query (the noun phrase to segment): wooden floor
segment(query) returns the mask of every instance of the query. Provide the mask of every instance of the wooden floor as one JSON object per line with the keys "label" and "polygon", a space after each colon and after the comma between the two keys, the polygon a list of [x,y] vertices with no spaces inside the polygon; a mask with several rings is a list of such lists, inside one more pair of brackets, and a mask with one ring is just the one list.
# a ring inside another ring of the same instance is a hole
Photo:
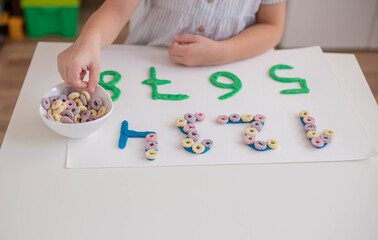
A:
{"label": "wooden floor", "polygon": [[[65,39],[57,37],[50,37],[36,40],[28,39],[20,41],[13,41],[6,39],[5,45],[0,50],[0,131],[0,146],[1,146],[8,124],[14,108],[27,71],[37,43],[39,41],[63,41],[70,42],[75,39]],[[375,97],[376,101],[378,101],[378,52],[351,52],[355,54],[365,76]],[[84,11],[80,13],[79,30],[90,14],[97,6],[92,3],[86,7],[83,6]],[[115,43],[122,43],[126,37],[128,32],[126,27],[117,39]],[[90,0],[83,0],[83,5]]]}

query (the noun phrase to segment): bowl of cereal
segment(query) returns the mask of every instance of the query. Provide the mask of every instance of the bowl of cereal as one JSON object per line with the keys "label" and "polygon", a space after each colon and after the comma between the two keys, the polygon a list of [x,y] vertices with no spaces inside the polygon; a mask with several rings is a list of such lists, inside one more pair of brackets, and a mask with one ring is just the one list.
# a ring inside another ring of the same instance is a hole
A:
{"label": "bowl of cereal", "polygon": [[97,86],[94,93],[89,93],[88,89],[78,89],[66,83],[61,83],[56,85],[44,94],[41,101],[39,109],[42,120],[49,128],[59,134],[69,138],[83,138],[88,136],[100,129],[112,113],[113,105],[111,98],[106,90],[100,86]]}

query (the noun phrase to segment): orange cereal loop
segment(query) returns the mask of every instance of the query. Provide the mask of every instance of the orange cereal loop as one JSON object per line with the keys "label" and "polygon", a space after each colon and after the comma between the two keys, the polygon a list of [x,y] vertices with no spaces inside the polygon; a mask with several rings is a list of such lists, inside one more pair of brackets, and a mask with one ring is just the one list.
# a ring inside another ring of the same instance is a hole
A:
{"label": "orange cereal loop", "polygon": [[80,120],[80,114],[76,114],[73,119],[74,122],[77,123],[75,122],[80,122],[81,118]]}
{"label": "orange cereal loop", "polygon": [[62,101],[58,99],[59,100],[54,101],[51,107],[53,110],[57,109],[62,105]]}
{"label": "orange cereal loop", "polygon": [[299,115],[302,119],[303,118],[307,116],[310,116],[310,113],[306,110],[302,111],[299,113]]}
{"label": "orange cereal loop", "polygon": [[76,102],[76,103],[78,107],[83,106],[84,106],[83,102],[79,99],[77,98],[73,100]]}
{"label": "orange cereal loop", "polygon": [[56,113],[55,112],[52,116],[56,122],[60,122],[60,121],[62,117],[62,116]]}
{"label": "orange cereal loop", "polygon": [[334,137],[335,136],[335,132],[332,130],[325,130],[324,129],[323,134],[329,136],[330,137]]}
{"label": "orange cereal loop", "polygon": [[53,114],[53,112],[52,108],[49,108],[47,112],[51,115]]}
{"label": "orange cereal loop", "polygon": [[107,111],[106,107],[102,106],[98,111],[97,116],[101,117],[105,115],[106,115]]}
{"label": "orange cereal loop", "polygon": [[86,110],[87,112],[87,107],[83,106],[79,106],[80,112],[81,113],[85,112]]}
{"label": "orange cereal loop", "polygon": [[68,99],[73,100],[77,98],[79,98],[80,94],[77,92],[72,92],[72,93],[68,95]]}
{"label": "orange cereal loop", "polygon": [[91,109],[90,112],[91,112],[91,116],[97,116],[97,112],[93,109]]}
{"label": "orange cereal loop", "polygon": [[87,91],[83,90],[85,91],[82,91],[82,93],[85,97],[88,102],[91,100],[90,95]]}

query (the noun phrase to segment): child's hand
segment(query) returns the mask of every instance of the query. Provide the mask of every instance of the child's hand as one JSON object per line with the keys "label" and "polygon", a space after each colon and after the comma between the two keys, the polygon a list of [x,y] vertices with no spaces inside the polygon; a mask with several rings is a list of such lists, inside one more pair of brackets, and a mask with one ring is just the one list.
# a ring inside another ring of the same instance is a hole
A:
{"label": "child's hand", "polygon": [[[93,41],[87,41],[83,42],[77,41],[72,45],[64,51],[58,55],[58,69],[61,76],[64,81],[78,88],[88,88],[90,92],[93,92],[95,89],[99,80],[100,70],[100,46]],[[82,80],[89,69],[89,79],[88,83]]]}
{"label": "child's hand", "polygon": [[187,34],[183,34],[174,37],[175,41],[171,46],[169,50],[170,59],[174,62],[180,64],[187,66],[215,65],[220,64],[224,61],[221,47],[221,43],[198,35]]}

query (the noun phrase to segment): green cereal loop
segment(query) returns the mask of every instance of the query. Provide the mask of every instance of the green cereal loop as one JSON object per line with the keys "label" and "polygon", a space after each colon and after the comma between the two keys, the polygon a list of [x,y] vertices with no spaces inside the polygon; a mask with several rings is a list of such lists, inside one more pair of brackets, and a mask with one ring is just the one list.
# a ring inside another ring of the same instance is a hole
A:
{"label": "green cereal loop", "polygon": [[[210,78],[210,82],[217,87],[227,89],[235,89],[229,93],[226,94],[219,97],[220,98],[217,99],[224,100],[233,96],[238,92],[239,92],[242,87],[242,83],[241,81],[237,76],[230,72],[222,71],[224,72],[217,72],[211,75]],[[220,76],[227,77],[233,81],[234,82],[229,84],[221,83],[217,81]]]}
{"label": "green cereal loop", "polygon": [[289,69],[293,69],[293,67],[287,65],[279,64],[270,68],[269,73],[272,78],[277,81],[286,83],[295,82],[299,82],[301,89],[291,89],[283,90],[279,93],[284,94],[296,94],[309,93],[310,89],[307,87],[307,83],[305,79],[297,78],[289,78],[281,77],[277,76],[276,71],[278,70]]}
{"label": "green cereal loop", "polygon": [[155,100],[159,99],[166,100],[184,100],[189,98],[189,96],[188,95],[180,94],[162,94],[158,93],[158,87],[156,86],[161,85],[169,84],[172,82],[169,80],[161,80],[156,78],[156,70],[154,67],[150,67],[150,78],[148,79],[143,81],[142,84],[149,85],[152,87],[152,98]]}
{"label": "green cereal loop", "polygon": [[[113,92],[113,94],[111,97],[111,98],[113,102],[118,100],[121,94],[121,90],[117,87],[115,86],[121,79],[121,74],[115,71],[109,70],[100,73],[99,85],[103,87],[104,89],[109,90]],[[112,75],[114,78],[110,81],[106,83],[103,81],[105,75]]]}

